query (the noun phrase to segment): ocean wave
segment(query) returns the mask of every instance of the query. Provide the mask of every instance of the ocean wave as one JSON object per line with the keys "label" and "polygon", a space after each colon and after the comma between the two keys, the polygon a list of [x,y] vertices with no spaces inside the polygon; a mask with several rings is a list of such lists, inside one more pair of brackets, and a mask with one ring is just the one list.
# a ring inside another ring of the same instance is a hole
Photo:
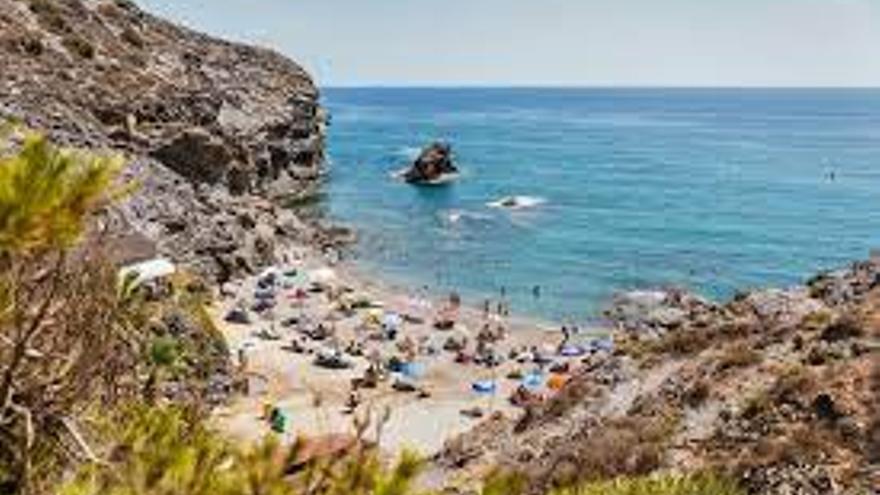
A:
{"label": "ocean wave", "polygon": [[[461,177],[461,173],[445,173],[447,174],[442,174],[433,180],[420,182],[421,185],[441,185],[453,183]],[[389,172],[390,177],[395,180],[403,181],[407,172],[410,167],[406,167]]]}
{"label": "ocean wave", "polygon": [[534,208],[546,203],[546,199],[538,196],[515,195],[513,196],[506,196],[490,202],[486,203],[487,207],[513,210],[518,210]]}
{"label": "ocean wave", "polygon": [[452,209],[448,210],[443,210],[437,214],[444,223],[455,225],[463,222],[474,221],[487,221],[492,218],[488,215],[473,211],[458,209]]}
{"label": "ocean wave", "polygon": [[421,148],[414,146],[403,146],[396,150],[392,153],[394,156],[404,158],[411,161],[415,160],[421,152]]}

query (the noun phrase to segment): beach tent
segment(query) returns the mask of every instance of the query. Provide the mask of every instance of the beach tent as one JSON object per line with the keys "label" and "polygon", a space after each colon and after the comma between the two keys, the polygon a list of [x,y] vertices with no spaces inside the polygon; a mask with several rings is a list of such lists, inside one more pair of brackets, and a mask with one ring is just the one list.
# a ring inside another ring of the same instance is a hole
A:
{"label": "beach tent", "polygon": [[119,279],[123,281],[133,277],[133,283],[136,287],[141,284],[173,275],[176,270],[175,265],[170,261],[164,258],[156,258],[149,260],[121,267],[118,273]]}

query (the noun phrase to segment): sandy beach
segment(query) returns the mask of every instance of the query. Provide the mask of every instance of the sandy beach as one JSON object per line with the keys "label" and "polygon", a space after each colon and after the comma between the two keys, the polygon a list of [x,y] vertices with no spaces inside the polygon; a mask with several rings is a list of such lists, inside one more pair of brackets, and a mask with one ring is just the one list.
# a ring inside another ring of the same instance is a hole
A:
{"label": "sandy beach", "polygon": [[[432,323],[446,301],[408,294],[405,290],[365,276],[348,262],[332,264],[304,248],[289,252],[286,261],[278,269],[320,281],[321,291],[298,292],[291,284],[277,290],[275,307],[261,315],[249,310],[249,323],[231,323],[225,318],[233,308],[252,305],[259,277],[249,277],[219,298],[210,311],[225,336],[237,364],[250,376],[250,390],[216,412],[215,423],[236,438],[253,441],[270,432],[269,422],[263,417],[266,404],[279,408],[289,418],[282,438],[289,443],[299,436],[319,436],[331,434],[354,434],[356,420],[371,422],[366,438],[379,441],[383,451],[393,454],[407,448],[428,456],[441,448],[445,440],[469,429],[490,414],[518,414],[508,398],[521,385],[521,379],[508,377],[513,372],[524,374],[539,368],[532,361],[509,359],[511,349],[538,349],[542,355],[552,355],[553,364],[562,365],[569,359],[555,354],[562,337],[558,325],[515,316],[496,316],[497,302],[492,304],[488,320],[480,301],[462,301],[453,329],[437,330]],[[370,362],[367,356],[403,356],[413,342],[419,349],[408,356],[418,367],[418,375],[402,377],[393,373],[374,388],[358,390],[359,405],[352,412],[349,404],[352,380],[364,376]],[[478,332],[489,322],[490,329],[503,325],[506,336],[490,346],[504,361],[496,366],[456,362],[457,353],[442,349],[448,339],[467,338],[466,354],[474,354]],[[329,369],[315,365],[316,355],[335,346],[343,348],[353,341],[363,342],[363,356],[343,354],[350,367],[345,369]],[[376,324],[378,314],[410,315],[425,321],[402,320],[395,340],[368,338],[365,332],[381,333],[382,323]],[[280,323],[292,318],[333,328],[334,338],[319,342],[302,335],[302,324],[285,326]],[[338,294],[348,294],[348,298],[372,302],[371,307],[345,312],[339,310]],[[473,391],[473,383],[493,383],[496,391],[480,393]],[[415,386],[416,391],[398,391],[393,384],[399,379]],[[462,414],[479,408],[481,417]],[[297,341],[301,352],[294,352],[290,343]]]}

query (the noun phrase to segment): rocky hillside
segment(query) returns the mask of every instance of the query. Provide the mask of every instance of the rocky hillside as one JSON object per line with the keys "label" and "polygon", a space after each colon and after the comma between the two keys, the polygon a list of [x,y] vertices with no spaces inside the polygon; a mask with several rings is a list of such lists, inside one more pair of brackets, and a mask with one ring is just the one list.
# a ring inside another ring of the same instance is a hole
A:
{"label": "rocky hillside", "polygon": [[839,272],[820,275],[803,287],[745,293],[722,305],[680,292],[636,292],[619,297],[607,314],[615,326],[615,350],[588,355],[556,397],[527,407],[520,418],[492,418],[465,435],[450,442],[436,462],[459,477],[462,468],[476,476],[497,465],[526,475],[535,491],[574,480],[645,474],[663,471],[717,470],[735,478],[751,493],[792,494],[876,493],[880,488],[880,259],[871,259]]}
{"label": "rocky hillside", "polygon": [[272,51],[218,40],[180,27],[143,12],[130,0],[0,0],[0,117],[20,119],[30,127],[48,132],[55,141],[81,146],[118,150],[130,160],[129,174],[140,186],[118,214],[120,222],[143,244],[144,239],[156,245],[159,251],[185,262],[219,281],[271,261],[279,242],[321,234],[278,205],[314,195],[323,170],[323,119],[314,82],[300,66]]}

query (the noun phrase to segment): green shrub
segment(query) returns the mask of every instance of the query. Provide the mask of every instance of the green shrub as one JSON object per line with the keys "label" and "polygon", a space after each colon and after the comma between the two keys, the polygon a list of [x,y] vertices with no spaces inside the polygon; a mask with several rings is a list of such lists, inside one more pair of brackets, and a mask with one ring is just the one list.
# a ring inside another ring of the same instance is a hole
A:
{"label": "green shrub", "polygon": [[749,347],[749,345],[743,342],[739,342],[727,348],[719,359],[718,366],[718,370],[720,371],[751,366],[757,364],[761,361],[761,354]]}
{"label": "green shrub", "polygon": [[138,378],[133,364],[138,336],[129,330],[129,307],[119,298],[116,270],[106,263],[106,253],[95,243],[85,243],[81,237],[92,223],[92,215],[112,198],[114,181],[120,168],[118,160],[58,149],[41,136],[10,130],[0,141],[0,313],[0,398],[0,453],[0,493],[34,492],[62,471],[71,454],[66,440],[77,437],[71,416],[97,402],[112,403],[126,391],[123,382]]}
{"label": "green shrub", "polygon": [[122,412],[109,426],[107,435],[112,438],[109,464],[93,464],[81,468],[71,481],[60,488],[59,495],[167,495],[171,494],[206,495],[415,495],[414,481],[423,463],[413,455],[405,454],[390,468],[382,465],[373,451],[360,447],[344,457],[317,460],[294,475],[290,467],[301,451],[301,443],[285,449],[275,438],[270,437],[252,447],[242,448],[226,440],[201,420],[176,407],[148,407],[138,406]]}

